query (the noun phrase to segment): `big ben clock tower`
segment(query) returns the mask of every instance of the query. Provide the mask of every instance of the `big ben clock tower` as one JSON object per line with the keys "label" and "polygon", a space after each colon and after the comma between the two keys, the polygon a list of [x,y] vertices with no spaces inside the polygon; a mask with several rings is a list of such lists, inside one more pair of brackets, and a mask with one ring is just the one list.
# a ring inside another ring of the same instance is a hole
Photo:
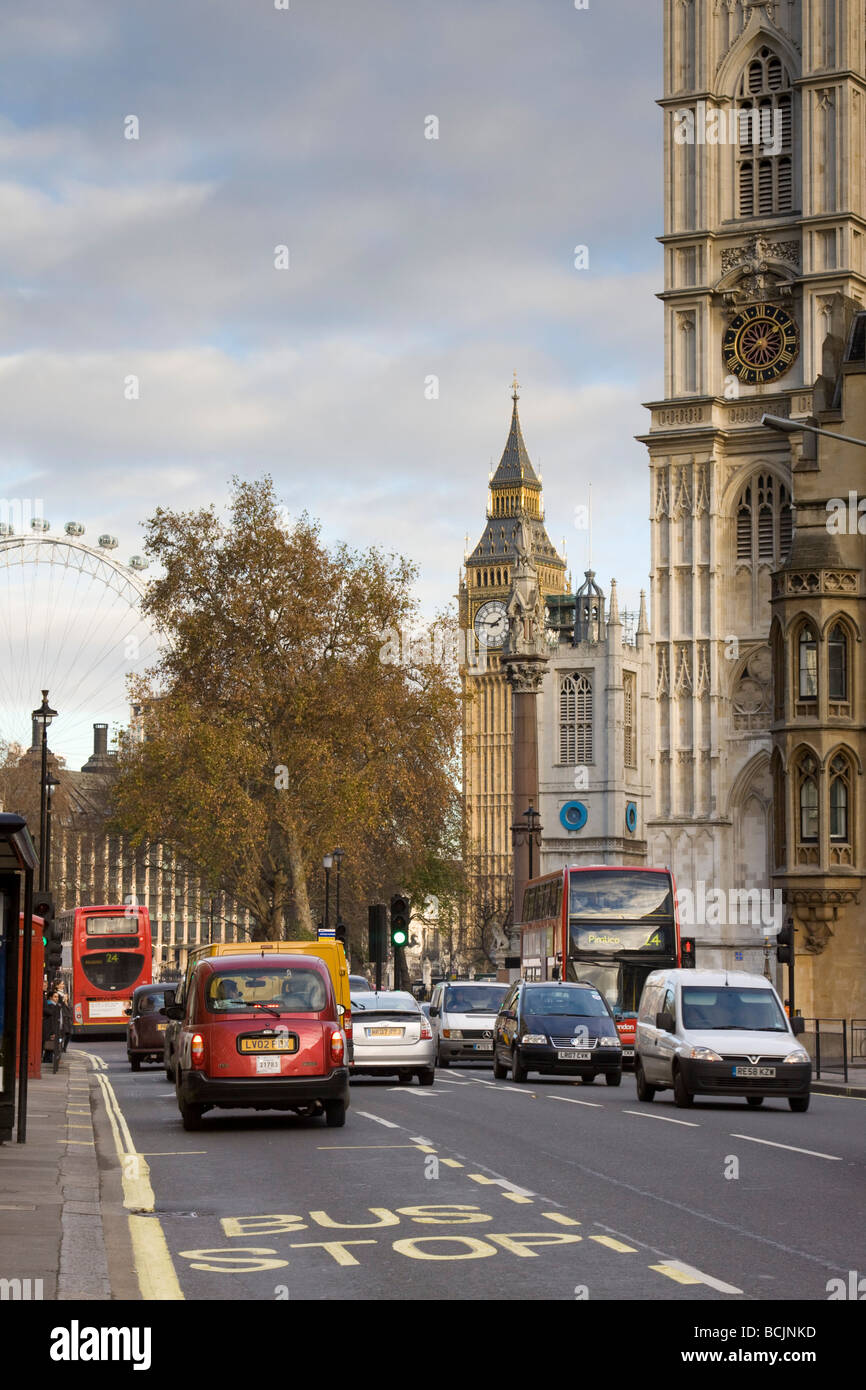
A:
{"label": "big ben clock tower", "polygon": [[566,591],[566,564],[550,542],[544,524],[541,482],[533,467],[523,439],[518,412],[518,384],[515,376],[512,391],[513,408],[510,430],[499,465],[490,480],[486,525],[480,541],[466,558],[459,593],[460,626],[486,643],[486,668],[467,667],[461,673],[465,699],[463,731],[463,789],[466,818],[466,857],[470,889],[469,946],[481,922],[503,924],[510,904],[512,865],[512,729],[511,690],[502,665],[502,651],[508,632],[507,606],[517,555],[516,544],[522,533],[544,594],[560,594]]}
{"label": "big ben clock tower", "polygon": [[[772,884],[770,574],[780,569],[791,549],[796,471],[813,466],[796,440],[761,426],[763,413],[808,421],[818,407],[819,379],[833,372],[833,348],[842,346],[853,311],[866,302],[866,71],[866,10],[853,0],[665,0],[665,121],[664,399],[650,403],[651,427],[644,439],[650,455],[655,709],[652,818],[647,827],[650,862],[668,864],[696,902],[705,890],[769,889]],[[762,969],[761,926],[699,921],[694,923],[703,963]]]}

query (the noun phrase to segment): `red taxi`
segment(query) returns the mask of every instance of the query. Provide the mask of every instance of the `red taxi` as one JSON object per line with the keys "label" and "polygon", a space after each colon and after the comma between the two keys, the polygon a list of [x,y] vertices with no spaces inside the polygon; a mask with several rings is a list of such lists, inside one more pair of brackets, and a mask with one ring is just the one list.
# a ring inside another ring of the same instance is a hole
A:
{"label": "red taxi", "polygon": [[343,1126],[349,1099],[346,1045],[327,964],[312,955],[255,954],[252,948],[249,955],[204,958],[195,966],[184,1004],[166,1006],[166,1015],[181,1022],[176,1044],[176,1096],[185,1130],[201,1129],[203,1113],[212,1108],[279,1109],[310,1116],[324,1113],[328,1126]]}

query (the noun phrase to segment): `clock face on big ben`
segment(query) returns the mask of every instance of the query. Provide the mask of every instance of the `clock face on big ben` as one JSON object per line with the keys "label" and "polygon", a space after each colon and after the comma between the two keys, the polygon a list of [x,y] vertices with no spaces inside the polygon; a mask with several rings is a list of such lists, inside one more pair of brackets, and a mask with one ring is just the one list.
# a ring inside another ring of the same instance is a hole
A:
{"label": "clock face on big ben", "polygon": [[784,310],[772,305],[755,304],[749,306],[733,318],[722,339],[722,353],[727,371],[745,384],[761,384],[775,381],[784,375],[794,363],[799,353],[799,331],[795,320]]}
{"label": "clock face on big ben", "polygon": [[483,604],[476,613],[474,624],[475,631],[480,641],[484,641],[489,647],[502,647],[508,632],[508,620],[506,606],[502,601],[492,600]]}

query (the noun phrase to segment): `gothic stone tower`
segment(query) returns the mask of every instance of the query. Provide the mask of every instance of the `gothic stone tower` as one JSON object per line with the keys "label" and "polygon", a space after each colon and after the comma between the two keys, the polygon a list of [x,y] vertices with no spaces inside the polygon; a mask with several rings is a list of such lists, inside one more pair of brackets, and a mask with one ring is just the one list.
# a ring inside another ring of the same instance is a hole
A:
{"label": "gothic stone tower", "polygon": [[[671,864],[680,887],[767,888],[772,884],[770,574],[784,562],[792,542],[791,459],[788,438],[760,426],[762,413],[809,419],[827,335],[844,340],[851,312],[866,292],[866,204],[864,153],[866,10],[860,0],[665,0],[665,128],[665,399],[652,403],[648,445],[651,473],[652,603],[657,701],[653,769],[655,811],[648,828],[650,862]],[[734,963],[736,946],[744,968],[761,968],[761,931],[733,923],[719,925],[695,924],[704,964]]]}
{"label": "gothic stone tower", "polygon": [[511,426],[499,465],[490,480],[486,525],[480,541],[467,557],[459,591],[460,626],[471,630],[487,639],[486,670],[464,669],[461,674],[464,696],[463,747],[463,789],[466,823],[466,858],[470,880],[469,935],[493,917],[500,925],[506,920],[511,899],[512,852],[510,827],[512,822],[512,693],[500,660],[508,629],[506,607],[512,587],[519,527],[523,524],[528,550],[544,595],[565,593],[565,564],[549,540],[544,524],[541,482],[532,465],[523,438],[517,409],[518,391],[515,377]]}

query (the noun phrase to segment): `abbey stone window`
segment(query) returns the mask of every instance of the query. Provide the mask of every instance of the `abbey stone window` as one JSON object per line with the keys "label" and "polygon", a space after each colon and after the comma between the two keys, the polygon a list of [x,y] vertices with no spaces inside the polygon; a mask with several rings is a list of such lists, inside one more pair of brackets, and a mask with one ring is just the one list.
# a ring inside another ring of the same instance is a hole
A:
{"label": "abbey stone window", "polygon": [[779,565],[786,558],[791,547],[793,521],[790,494],[786,486],[771,474],[758,474],[742,490],[736,507],[736,558],[738,562],[761,562],[771,565]]}
{"label": "abbey stone window", "polygon": [[770,216],[791,212],[793,208],[792,159],[792,108],[793,96],[789,77],[779,57],[766,47],[758,52],[746,67],[739,84],[736,100],[737,122],[737,161],[736,180],[738,213],[739,217]]}
{"label": "abbey stone window", "polygon": [[799,697],[800,701],[814,701],[817,697],[817,644],[813,629],[808,624],[801,628],[798,639]]}
{"label": "abbey stone window", "polygon": [[593,762],[592,715],[592,686],[589,677],[582,674],[574,677],[563,676],[560,687],[559,732],[559,764],[580,765]]}
{"label": "abbey stone window", "polygon": [[637,746],[635,717],[636,693],[636,675],[632,672],[624,672],[623,677],[624,688],[623,692],[624,698],[624,763],[626,767],[635,767],[637,762]]}

